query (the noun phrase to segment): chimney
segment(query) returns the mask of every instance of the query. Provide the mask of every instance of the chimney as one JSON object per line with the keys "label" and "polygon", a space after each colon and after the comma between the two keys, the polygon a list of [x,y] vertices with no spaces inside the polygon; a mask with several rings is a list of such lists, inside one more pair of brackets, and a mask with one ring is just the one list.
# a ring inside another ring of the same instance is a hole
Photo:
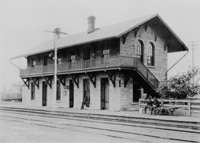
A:
{"label": "chimney", "polygon": [[62,28],[57,27],[59,28],[55,28],[54,32],[57,34],[57,39],[61,38],[61,33],[60,35],[61,29]]}
{"label": "chimney", "polygon": [[88,19],[88,32],[87,30],[88,34],[93,32],[95,29],[95,18],[96,20],[95,16],[89,16]]}

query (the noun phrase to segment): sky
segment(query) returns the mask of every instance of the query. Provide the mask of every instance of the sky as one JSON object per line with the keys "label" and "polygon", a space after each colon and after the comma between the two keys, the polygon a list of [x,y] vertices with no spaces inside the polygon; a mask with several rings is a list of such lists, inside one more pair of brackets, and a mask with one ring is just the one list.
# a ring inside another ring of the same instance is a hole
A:
{"label": "sky", "polygon": [[[68,33],[68,35],[79,33],[87,30],[87,17],[93,14],[96,18],[96,27],[101,27],[148,15],[154,14],[158,13],[167,24],[185,44],[189,48],[189,52],[184,59],[179,62],[175,67],[170,70],[169,76],[172,76],[187,70],[189,66],[192,66],[192,60],[194,56],[194,66],[200,66],[200,26],[200,0],[0,0],[0,91],[4,88],[4,84],[8,90],[13,82],[17,82],[21,80],[19,77],[19,69],[10,63],[9,59],[19,54],[40,44],[45,41],[53,39],[53,34],[44,32],[45,30],[49,30],[53,31],[56,27],[60,27],[62,31]],[[168,69],[179,59],[187,52],[182,52],[178,53],[169,54],[168,59]],[[195,41],[194,54],[192,54],[192,41]]]}

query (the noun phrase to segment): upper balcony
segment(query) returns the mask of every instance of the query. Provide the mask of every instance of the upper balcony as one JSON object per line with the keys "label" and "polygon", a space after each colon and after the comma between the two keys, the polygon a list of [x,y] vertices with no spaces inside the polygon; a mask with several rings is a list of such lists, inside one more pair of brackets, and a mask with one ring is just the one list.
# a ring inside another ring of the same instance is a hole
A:
{"label": "upper balcony", "polygon": [[[140,75],[142,77],[152,85],[155,87],[157,87],[159,83],[159,82],[155,76],[149,71],[147,67],[142,64],[139,59],[134,57],[117,56],[115,57],[105,58],[89,60],[80,61],[72,62],[63,62],[62,64],[58,64],[57,67],[57,75],[75,73],[82,73],[87,72],[102,71],[112,69],[117,69],[122,68],[131,69],[135,68]],[[30,67],[26,69],[21,69],[20,72],[20,77],[23,78],[35,77],[42,76],[52,76],[54,73],[54,65],[52,64],[53,65],[44,66]]]}
{"label": "upper balcony", "polygon": [[[57,72],[58,76],[59,74],[78,73],[88,71],[96,71],[108,69],[113,69],[121,67],[128,67],[126,68],[136,67],[137,65],[137,58],[130,57],[116,56],[117,57],[103,58],[99,59],[85,60],[73,62],[63,62],[62,64],[58,64],[57,67]],[[22,78],[29,77],[44,76],[53,75],[54,73],[54,64],[50,64],[52,65],[43,66],[29,67],[26,69],[21,69],[20,72],[20,77]]]}

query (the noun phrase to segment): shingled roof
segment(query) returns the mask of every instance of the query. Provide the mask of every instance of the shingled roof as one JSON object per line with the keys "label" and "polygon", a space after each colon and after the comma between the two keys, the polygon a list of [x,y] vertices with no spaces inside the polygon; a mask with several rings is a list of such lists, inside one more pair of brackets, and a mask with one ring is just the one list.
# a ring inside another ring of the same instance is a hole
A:
{"label": "shingled roof", "polygon": [[[162,26],[162,30],[165,30],[166,35],[169,40],[168,39],[169,47],[168,52],[172,52],[185,51],[189,49],[185,46],[185,45],[178,37],[170,28],[161,18],[157,13],[156,15],[152,15],[139,18],[131,20],[116,24],[107,26],[100,28],[94,29],[96,30],[91,33],[85,32],[73,35],[71,35],[58,39],[57,42],[58,49],[60,49],[70,47],[77,45],[80,45],[97,41],[113,38],[118,38],[141,25],[156,18]],[[12,58],[11,60],[14,59],[26,56],[33,55],[46,52],[51,51],[54,49],[54,40],[53,40],[42,43],[41,45],[40,45]]]}

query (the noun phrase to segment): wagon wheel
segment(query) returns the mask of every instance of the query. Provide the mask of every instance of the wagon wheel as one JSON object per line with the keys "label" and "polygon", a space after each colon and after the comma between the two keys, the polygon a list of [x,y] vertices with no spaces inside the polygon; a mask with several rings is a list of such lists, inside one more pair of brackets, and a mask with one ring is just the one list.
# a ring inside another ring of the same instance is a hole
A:
{"label": "wagon wheel", "polygon": [[161,115],[161,111],[160,108],[156,108],[154,112],[155,115]]}
{"label": "wagon wheel", "polygon": [[162,115],[169,115],[169,113],[167,109],[163,108],[161,112]]}

